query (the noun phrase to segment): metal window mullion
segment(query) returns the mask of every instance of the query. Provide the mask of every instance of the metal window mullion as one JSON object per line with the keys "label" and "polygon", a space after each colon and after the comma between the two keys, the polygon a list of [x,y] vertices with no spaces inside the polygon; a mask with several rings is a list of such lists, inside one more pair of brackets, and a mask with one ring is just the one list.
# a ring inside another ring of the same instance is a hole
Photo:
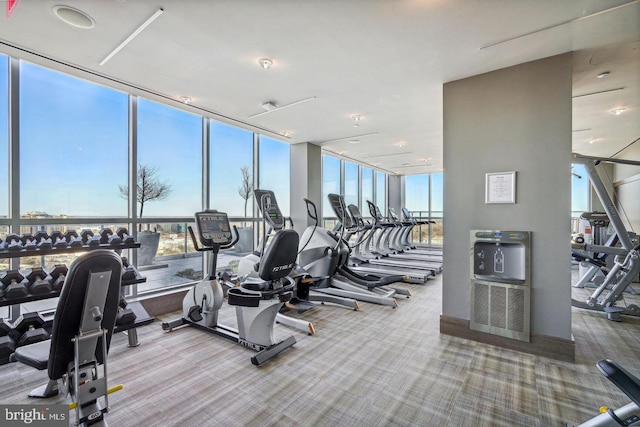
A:
{"label": "metal window mullion", "polygon": [[[127,199],[128,207],[129,226],[132,234],[137,241],[138,223],[139,219],[137,216],[137,164],[138,160],[137,151],[137,131],[138,103],[138,97],[134,95],[129,94],[128,99],[128,201]],[[138,286],[135,284],[129,287],[130,295],[135,298],[138,293]],[[132,250],[131,253],[133,266],[138,264],[137,256],[138,258],[137,250]]]}
{"label": "metal window mullion", "polygon": [[[19,97],[20,87],[20,62],[18,59],[9,57],[8,94],[8,128],[9,150],[8,162],[9,172],[9,195],[8,199],[9,207],[10,232],[20,233],[20,145],[19,123],[20,101]],[[12,259],[12,262],[17,261],[16,259]]]}
{"label": "metal window mullion", "polygon": [[202,209],[210,209],[210,176],[210,120],[202,116]]}
{"label": "metal window mullion", "polygon": [[359,209],[362,210],[361,208],[362,204],[362,193],[363,189],[362,180],[362,168],[359,164],[357,165],[358,169],[358,174],[357,179],[358,183],[357,200],[357,206],[359,206]]}
{"label": "metal window mullion", "polygon": [[[202,200],[202,208],[205,210],[210,208],[211,200],[210,191],[211,185],[210,180],[211,176],[210,171],[211,140],[210,142],[211,122],[209,118],[202,117]],[[201,265],[202,271],[208,271],[210,253],[205,252],[201,258]],[[188,243],[187,238],[188,232],[186,223],[185,225],[185,257],[188,251],[187,248]]]}
{"label": "metal window mullion", "polygon": [[430,221],[432,217],[432,174],[428,174],[428,213],[427,211],[429,223],[427,223],[428,233],[428,237],[427,242],[430,246],[432,242],[432,235],[431,237],[432,229],[431,223]]}
{"label": "metal window mullion", "polygon": [[[256,133],[253,133],[253,188],[255,189],[259,188],[260,168],[260,135]],[[252,209],[252,218],[253,230],[254,242],[259,242],[259,234],[260,228],[257,224],[257,222],[253,219],[259,216],[257,203],[255,201],[255,197],[251,197]]]}
{"label": "metal window mullion", "polygon": [[345,193],[346,187],[345,182],[346,168],[345,161],[344,159],[340,159],[340,171],[339,182],[340,194],[344,197],[345,197]]}
{"label": "metal window mullion", "polygon": [[[9,57],[8,94],[8,129],[9,151],[8,156],[9,178],[9,195],[8,199],[9,207],[9,231],[15,233],[20,233],[20,142],[19,125],[20,121],[19,112],[20,101],[19,97],[20,89],[19,84],[20,74],[20,62],[17,58]],[[20,304],[9,305],[9,318],[15,321],[20,314]],[[19,268],[20,258],[11,258],[9,265],[10,270]]]}

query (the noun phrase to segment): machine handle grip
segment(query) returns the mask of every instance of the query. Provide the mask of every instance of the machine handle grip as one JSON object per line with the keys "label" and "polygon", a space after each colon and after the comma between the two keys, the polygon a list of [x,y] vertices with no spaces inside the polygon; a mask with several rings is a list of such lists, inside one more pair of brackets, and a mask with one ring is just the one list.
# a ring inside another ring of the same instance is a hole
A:
{"label": "machine handle grip", "polygon": [[223,245],[220,246],[221,249],[227,249],[233,246],[238,242],[239,238],[239,233],[236,225],[233,225],[233,231],[234,237],[232,241],[229,244]]}

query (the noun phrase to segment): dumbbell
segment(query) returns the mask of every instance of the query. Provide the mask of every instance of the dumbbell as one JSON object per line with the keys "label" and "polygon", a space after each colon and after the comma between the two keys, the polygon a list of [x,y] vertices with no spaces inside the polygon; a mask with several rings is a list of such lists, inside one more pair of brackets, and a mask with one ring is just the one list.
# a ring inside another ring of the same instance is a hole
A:
{"label": "dumbbell", "polygon": [[95,236],[92,230],[88,229],[83,229],[81,232],[81,237],[84,244],[85,245],[87,245],[91,247],[98,246],[100,245],[100,236]]}
{"label": "dumbbell", "polygon": [[133,236],[129,235],[128,229],[124,227],[120,227],[116,230],[116,234],[120,237],[122,243],[127,245],[134,244],[135,242],[135,238],[134,240]]}
{"label": "dumbbell", "polygon": [[9,320],[2,318],[0,318],[0,336],[5,336],[7,335],[13,330],[14,326]]}
{"label": "dumbbell", "polygon": [[52,244],[53,248],[56,248],[63,249],[67,247],[67,242],[65,238],[65,237],[61,231],[53,231],[50,235],[51,241],[52,239]]}
{"label": "dumbbell", "polygon": [[29,291],[32,295],[39,295],[43,294],[50,293],[52,289],[51,282],[47,278],[48,274],[40,267],[35,267],[30,270],[26,277],[28,281],[27,287]]}
{"label": "dumbbell", "polygon": [[37,243],[33,235],[29,233],[24,233],[26,234],[22,234],[21,239],[22,244],[24,249],[29,250],[36,250],[37,248]]}
{"label": "dumbbell", "polygon": [[134,322],[137,317],[133,310],[127,307],[128,304],[124,297],[121,297],[119,303],[118,311],[116,319],[116,325],[121,325],[130,324]]}
{"label": "dumbbell", "polygon": [[121,257],[123,267],[121,279],[123,283],[128,282],[135,280],[136,280],[137,276],[137,271],[134,266],[130,265],[128,261],[127,257]]}
{"label": "dumbbell", "polygon": [[9,334],[17,344],[17,346],[22,346],[46,340],[50,338],[49,332],[44,329],[43,326],[45,322],[41,315],[36,312],[30,312],[19,316],[14,325],[14,330]]}
{"label": "dumbbell", "polygon": [[56,264],[53,268],[49,273],[52,278],[52,289],[57,292],[61,291],[68,272],[68,267],[64,264]]}
{"label": "dumbbell", "polygon": [[122,242],[121,238],[116,234],[114,234],[110,228],[106,228],[100,231],[100,233],[101,238],[100,239],[100,243],[103,244],[109,244],[114,246],[116,245],[120,245]]}
{"label": "dumbbell", "polygon": [[9,321],[4,319],[0,319],[0,363],[4,360],[8,360],[9,356],[15,351],[16,345],[15,340],[11,337],[9,335],[13,329],[13,325]]}
{"label": "dumbbell", "polygon": [[0,276],[0,281],[4,286],[4,297],[8,299],[15,299],[25,297],[28,295],[28,290],[24,282],[25,278],[18,270],[8,270]]}
{"label": "dumbbell", "polygon": [[46,231],[39,231],[35,233],[34,237],[36,241],[37,248],[41,250],[48,250],[52,248],[52,239],[51,239]]}
{"label": "dumbbell", "polygon": [[83,244],[83,240],[78,234],[75,230],[68,230],[65,234],[65,239],[69,247],[81,247]]}
{"label": "dumbbell", "polygon": [[10,251],[20,251],[24,248],[23,247],[21,239],[19,235],[14,233],[11,233],[5,236],[5,245],[7,250]]}

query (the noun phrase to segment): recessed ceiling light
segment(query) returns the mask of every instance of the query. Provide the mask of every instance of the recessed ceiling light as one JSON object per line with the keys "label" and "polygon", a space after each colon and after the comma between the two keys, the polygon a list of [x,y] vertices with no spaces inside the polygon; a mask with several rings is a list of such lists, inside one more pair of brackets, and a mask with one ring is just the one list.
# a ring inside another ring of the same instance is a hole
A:
{"label": "recessed ceiling light", "polygon": [[406,145],[406,142],[404,141],[399,141],[394,144],[394,145],[400,147],[402,147]]}
{"label": "recessed ceiling light", "polygon": [[95,25],[95,21],[86,13],[74,8],[68,6],[62,5],[58,5],[53,8],[54,13],[59,19],[68,24],[75,27],[85,29],[92,29]]}
{"label": "recessed ceiling light", "polygon": [[610,74],[610,72],[609,71],[606,71],[599,73],[596,77],[599,79],[605,78],[609,76]]}
{"label": "recessed ceiling light", "polygon": [[618,107],[620,108],[615,108],[610,111],[611,114],[616,115],[620,115],[626,111],[627,109],[623,107]]}
{"label": "recessed ceiling light", "polygon": [[589,140],[589,144],[592,144],[599,141],[601,139],[597,138],[593,138]]}
{"label": "recessed ceiling light", "polygon": [[182,103],[186,104],[190,104],[192,100],[190,97],[186,96],[181,96],[180,99]]}
{"label": "recessed ceiling light", "polygon": [[289,131],[283,131],[282,134],[282,136],[287,137],[287,138],[291,136],[291,132]]}
{"label": "recessed ceiling light", "polygon": [[351,144],[356,144],[360,143],[360,140],[356,139],[352,139],[348,141]]}
{"label": "recessed ceiling light", "polygon": [[269,69],[272,67],[273,63],[273,62],[271,59],[267,58],[262,58],[258,60],[259,65],[264,69]]}

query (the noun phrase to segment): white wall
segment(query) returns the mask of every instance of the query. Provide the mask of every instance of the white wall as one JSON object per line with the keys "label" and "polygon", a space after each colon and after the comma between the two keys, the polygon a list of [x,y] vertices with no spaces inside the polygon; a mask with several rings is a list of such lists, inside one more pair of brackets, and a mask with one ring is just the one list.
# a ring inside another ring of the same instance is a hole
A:
{"label": "white wall", "polygon": [[[470,316],[470,229],[506,230],[524,230],[532,232],[532,292],[531,333],[571,339],[570,267],[571,143],[572,79],[571,54],[564,54],[444,84],[444,209],[445,213],[444,230],[443,316],[468,320]],[[517,204],[485,204],[485,173],[517,171]]]}

